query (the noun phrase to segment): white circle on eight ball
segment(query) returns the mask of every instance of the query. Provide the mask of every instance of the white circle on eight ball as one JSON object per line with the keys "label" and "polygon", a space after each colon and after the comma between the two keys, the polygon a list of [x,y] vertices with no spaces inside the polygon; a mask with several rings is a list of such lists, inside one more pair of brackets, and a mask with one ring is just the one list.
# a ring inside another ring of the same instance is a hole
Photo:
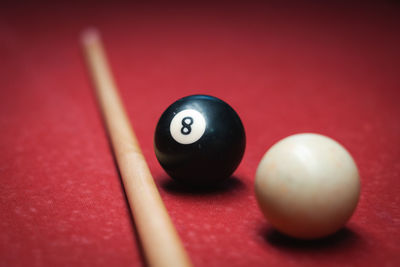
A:
{"label": "white circle on eight ball", "polygon": [[174,116],[171,122],[170,127],[170,131],[171,135],[175,141],[179,143],[184,145],[191,144],[199,140],[203,135],[205,131],[206,127],[206,122],[202,114],[196,110],[192,109],[187,109],[181,111]]}

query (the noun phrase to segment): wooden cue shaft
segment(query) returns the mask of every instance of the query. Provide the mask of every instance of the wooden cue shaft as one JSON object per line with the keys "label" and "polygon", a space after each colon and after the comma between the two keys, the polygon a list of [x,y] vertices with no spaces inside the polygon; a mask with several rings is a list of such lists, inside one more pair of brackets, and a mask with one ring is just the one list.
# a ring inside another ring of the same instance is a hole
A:
{"label": "wooden cue shaft", "polygon": [[95,30],[88,30],[82,34],[82,40],[86,61],[94,83],[99,104],[108,130],[115,155],[118,164],[128,201],[131,209],[147,262],[151,266],[191,266],[189,258],[172,223],[160,196],[141,150],[134,132],[130,125],[129,120],[125,112],[105,56],[99,35]]}

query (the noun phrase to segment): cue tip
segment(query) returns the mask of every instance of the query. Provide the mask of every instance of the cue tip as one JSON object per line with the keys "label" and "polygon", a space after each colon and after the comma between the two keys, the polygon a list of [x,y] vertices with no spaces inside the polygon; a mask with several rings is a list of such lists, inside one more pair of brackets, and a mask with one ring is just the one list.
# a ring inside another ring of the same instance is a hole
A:
{"label": "cue tip", "polygon": [[81,38],[81,40],[82,44],[86,46],[94,43],[99,42],[100,38],[100,32],[94,27],[90,27],[82,31]]}

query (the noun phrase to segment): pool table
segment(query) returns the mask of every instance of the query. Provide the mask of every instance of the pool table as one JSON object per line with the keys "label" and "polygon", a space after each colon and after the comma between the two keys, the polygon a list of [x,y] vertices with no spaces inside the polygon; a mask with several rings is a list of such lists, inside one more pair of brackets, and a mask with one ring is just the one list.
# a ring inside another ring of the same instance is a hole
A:
{"label": "pool table", "polygon": [[[109,61],[125,107],[162,198],[194,266],[400,266],[400,5],[394,1],[366,2],[303,1],[265,2],[228,1],[135,3],[126,1],[24,1],[1,3],[0,15],[0,266],[142,266],[146,264],[118,171],[78,40],[86,27],[96,27],[101,33]],[[254,193],[254,175],[261,157],[274,143],[290,134],[312,132],[329,136],[344,145],[355,159],[361,175],[361,195],[358,207],[346,227],[330,237],[312,241],[294,240],[274,230],[259,210]],[[220,186],[203,190],[183,186],[168,177],[156,160],[153,145],[154,130],[161,113],[176,99],[193,94],[209,94],[227,101],[241,117],[246,131],[247,145],[243,160],[234,175]]]}

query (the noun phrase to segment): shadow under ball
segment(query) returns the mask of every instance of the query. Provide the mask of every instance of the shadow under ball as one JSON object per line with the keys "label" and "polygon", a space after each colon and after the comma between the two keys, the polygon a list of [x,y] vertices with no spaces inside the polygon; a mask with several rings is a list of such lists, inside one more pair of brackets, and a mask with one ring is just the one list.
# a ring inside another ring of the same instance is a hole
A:
{"label": "shadow under ball", "polygon": [[225,102],[215,97],[206,95],[193,95],[179,99],[167,108],[160,118],[156,127],[154,139],[154,146],[156,156],[163,169],[174,179],[185,184],[202,186],[206,186],[219,183],[227,178],[229,178],[239,165],[245,150],[246,139],[243,125],[237,113]]}

